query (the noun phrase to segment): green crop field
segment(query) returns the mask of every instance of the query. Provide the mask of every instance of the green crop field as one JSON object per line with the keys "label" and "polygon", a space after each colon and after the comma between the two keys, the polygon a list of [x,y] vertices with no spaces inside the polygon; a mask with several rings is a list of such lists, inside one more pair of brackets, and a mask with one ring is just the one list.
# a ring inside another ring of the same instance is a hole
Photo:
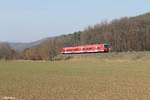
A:
{"label": "green crop field", "polygon": [[143,61],[131,60],[111,60],[89,59],[77,59],[73,60],[64,61],[50,62],[43,62],[21,61],[0,61],[0,99],[6,96],[11,97],[15,97],[15,100],[150,100],[150,62],[142,60]]}

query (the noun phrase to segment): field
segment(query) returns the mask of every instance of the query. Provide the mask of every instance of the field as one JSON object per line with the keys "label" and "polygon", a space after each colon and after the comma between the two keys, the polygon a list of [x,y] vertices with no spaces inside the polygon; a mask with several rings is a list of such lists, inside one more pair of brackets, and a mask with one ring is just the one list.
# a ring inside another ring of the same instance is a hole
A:
{"label": "field", "polygon": [[17,98],[14,100],[150,100],[150,60],[124,59],[123,60],[119,59],[109,59],[111,60],[92,58],[81,58],[79,59],[75,59],[64,61],[47,62],[17,61],[0,61],[0,99],[5,96],[13,97]]}

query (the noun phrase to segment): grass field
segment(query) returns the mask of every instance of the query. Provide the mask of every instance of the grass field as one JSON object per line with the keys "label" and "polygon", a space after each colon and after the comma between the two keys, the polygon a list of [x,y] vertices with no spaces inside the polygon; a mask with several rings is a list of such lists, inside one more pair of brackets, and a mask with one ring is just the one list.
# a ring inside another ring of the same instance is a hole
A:
{"label": "grass field", "polygon": [[53,62],[35,62],[29,61],[25,62],[23,61],[0,61],[0,99],[5,96],[15,97],[18,100],[150,100],[150,62],[142,60],[143,61],[129,60],[111,60],[89,59],[76,59],[74,60],[63,61]]}

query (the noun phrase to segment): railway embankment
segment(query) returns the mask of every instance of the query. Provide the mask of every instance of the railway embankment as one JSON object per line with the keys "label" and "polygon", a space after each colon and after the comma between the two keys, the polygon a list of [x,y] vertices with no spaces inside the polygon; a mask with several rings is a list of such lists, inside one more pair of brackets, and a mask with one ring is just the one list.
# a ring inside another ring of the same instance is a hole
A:
{"label": "railway embankment", "polygon": [[120,61],[125,60],[130,61],[130,60],[134,61],[132,60],[137,61],[150,61],[150,51],[144,51],[136,52],[132,51],[134,52],[116,52],[102,53],[98,53],[82,54],[68,54],[62,55],[62,54],[57,56],[57,57],[54,58],[54,60],[78,60],[87,59],[91,60],[89,59],[102,60],[115,60]]}

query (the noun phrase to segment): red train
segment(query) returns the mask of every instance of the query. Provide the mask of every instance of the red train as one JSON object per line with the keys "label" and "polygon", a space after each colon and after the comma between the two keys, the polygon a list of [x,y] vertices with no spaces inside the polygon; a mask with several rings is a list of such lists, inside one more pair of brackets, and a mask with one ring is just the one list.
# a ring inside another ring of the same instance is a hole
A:
{"label": "red train", "polygon": [[85,45],[70,47],[66,47],[62,48],[61,53],[64,54],[73,54],[88,53],[98,53],[109,52],[111,48],[109,44],[92,44],[90,45]]}

